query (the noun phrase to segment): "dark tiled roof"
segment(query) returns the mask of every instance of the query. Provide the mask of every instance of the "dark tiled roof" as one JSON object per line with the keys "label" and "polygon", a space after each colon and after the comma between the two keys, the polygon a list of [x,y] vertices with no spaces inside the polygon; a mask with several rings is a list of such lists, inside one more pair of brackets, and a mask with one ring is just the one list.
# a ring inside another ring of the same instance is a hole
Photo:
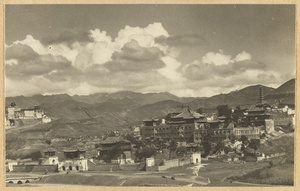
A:
{"label": "dark tiled roof", "polygon": [[65,152],[77,152],[77,151],[81,152],[85,152],[85,150],[75,149],[66,149],[62,151]]}
{"label": "dark tiled roof", "polygon": [[174,118],[182,118],[187,119],[200,118],[205,116],[203,115],[202,115],[196,112],[194,112],[190,110],[184,110],[178,114],[174,116],[171,117]]}
{"label": "dark tiled roof", "polygon": [[120,142],[125,142],[129,143],[131,142],[121,137],[110,137],[106,138],[103,142],[102,140],[101,144],[112,144]]}

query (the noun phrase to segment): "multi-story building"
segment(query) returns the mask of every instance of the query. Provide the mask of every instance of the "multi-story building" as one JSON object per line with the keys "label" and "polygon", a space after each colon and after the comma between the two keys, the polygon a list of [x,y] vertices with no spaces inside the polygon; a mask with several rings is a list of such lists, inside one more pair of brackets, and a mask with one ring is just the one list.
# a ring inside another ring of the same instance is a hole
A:
{"label": "multi-story building", "polygon": [[242,135],[243,137],[243,135],[251,139],[259,139],[260,137],[260,128],[258,127],[234,127],[233,129],[233,133],[237,138],[241,138]]}
{"label": "multi-story building", "polygon": [[256,109],[251,109],[246,111],[247,115],[246,114],[247,123],[252,126],[264,126],[266,125],[265,122],[266,119],[272,119],[272,115],[267,113],[266,114],[266,110],[262,108],[254,108]]}
{"label": "multi-story building", "polygon": [[121,150],[123,152],[113,157],[110,162],[115,163],[123,164],[126,163],[131,163],[135,162],[132,159],[132,147],[131,142],[125,139],[120,136],[116,137],[117,136],[113,137],[109,137],[107,138],[103,141],[99,143],[99,147],[97,148],[99,157],[104,163],[104,160],[109,151],[110,151],[116,148],[117,147]]}
{"label": "multi-story building", "polygon": [[145,120],[143,125],[141,129],[141,134],[143,139],[148,138],[161,138],[168,141],[173,140],[180,142],[189,142],[200,143],[203,137],[207,135],[208,131],[212,131],[212,135],[213,139],[224,139],[232,134],[232,129],[224,127],[224,121],[220,120],[207,121],[206,117],[189,109],[185,109],[180,112],[176,112],[168,114],[165,119]]}
{"label": "multi-story building", "polygon": [[22,124],[30,124],[38,122],[47,123],[51,122],[51,118],[47,117],[39,106],[35,106],[30,108],[20,108],[13,102],[10,106],[6,108],[6,121],[7,121],[6,125],[9,126],[14,126],[18,125],[18,122],[22,120]]}

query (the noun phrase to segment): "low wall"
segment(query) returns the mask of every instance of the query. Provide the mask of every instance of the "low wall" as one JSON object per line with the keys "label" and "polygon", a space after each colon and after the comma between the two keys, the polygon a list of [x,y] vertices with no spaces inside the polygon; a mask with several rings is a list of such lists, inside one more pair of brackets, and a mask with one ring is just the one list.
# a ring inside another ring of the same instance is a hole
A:
{"label": "low wall", "polygon": [[112,171],[110,170],[114,171],[118,171],[121,170],[119,165],[117,164],[96,164],[89,161],[88,162],[88,171]]}
{"label": "low wall", "polygon": [[174,159],[172,160],[168,160],[164,161],[164,165],[163,166],[167,167],[165,168],[178,167],[179,163],[179,160],[178,159]]}
{"label": "low wall", "polygon": [[146,167],[146,171],[159,171],[158,166],[149,166],[151,167],[147,166]]}
{"label": "low wall", "polygon": [[120,169],[123,171],[139,171],[140,168],[140,164],[122,164],[124,165],[120,165]]}
{"label": "low wall", "polygon": [[50,172],[58,172],[58,165],[14,165],[13,167],[13,171],[16,172],[47,172],[45,171]]}
{"label": "low wall", "polygon": [[191,164],[191,161],[189,160],[183,160],[179,161],[179,166],[183,166],[186,165]]}
{"label": "low wall", "polygon": [[146,169],[146,163],[145,162],[141,162],[139,168],[140,171],[145,171]]}
{"label": "low wall", "polygon": [[284,156],[285,155],[284,151],[283,153],[278,153],[270,154],[266,154],[264,159],[275,158],[275,157]]}
{"label": "low wall", "polygon": [[21,120],[23,125],[31,125],[43,122],[40,120],[42,119],[19,119]]}
{"label": "low wall", "polygon": [[163,171],[173,167],[178,167],[179,165],[179,161],[178,159],[174,159],[172,160],[166,160],[164,161],[164,165],[159,166],[157,165],[149,167],[146,167],[146,171]]}

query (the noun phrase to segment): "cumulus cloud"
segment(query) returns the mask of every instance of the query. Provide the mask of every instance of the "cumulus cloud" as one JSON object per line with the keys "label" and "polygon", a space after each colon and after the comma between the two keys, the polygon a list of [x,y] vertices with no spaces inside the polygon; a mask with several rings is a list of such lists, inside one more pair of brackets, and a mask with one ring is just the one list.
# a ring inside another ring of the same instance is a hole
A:
{"label": "cumulus cloud", "polygon": [[211,95],[219,93],[223,93],[242,88],[248,85],[260,84],[265,83],[265,85],[272,85],[280,83],[281,75],[277,72],[267,69],[266,64],[257,62],[251,60],[251,54],[243,51],[238,54],[231,60],[232,55],[226,55],[222,52],[218,53],[208,53],[204,56],[202,60],[197,60],[183,67],[182,71],[185,78],[189,79],[189,83],[185,83],[187,88],[191,88],[194,86],[200,86],[200,88],[195,88],[195,94],[206,95]]}
{"label": "cumulus cloud", "polygon": [[265,64],[253,61],[250,53],[242,51],[236,55],[228,55],[221,51],[216,53],[207,51],[197,54],[197,60],[193,62],[181,60],[180,57],[188,57],[191,49],[197,51],[209,44],[201,35],[184,35],[170,36],[161,23],[154,23],[144,27],[135,27],[127,26],[119,31],[115,40],[105,31],[97,28],[86,32],[68,32],[45,38],[40,41],[28,34],[24,40],[19,40],[10,45],[6,45],[6,92],[8,96],[21,95],[31,95],[41,93],[46,94],[57,93],[82,94],[89,94],[97,92],[113,92],[123,90],[143,92],[162,92],[167,91],[178,96],[208,96],[219,93],[233,90],[237,88],[259,83],[263,81],[270,84],[276,84],[281,77],[278,73],[267,69]]}
{"label": "cumulus cloud", "polygon": [[229,55],[225,55],[222,53],[216,53],[211,52],[207,53],[202,59],[202,62],[206,64],[210,64],[219,66],[220,65],[227,65],[231,60],[231,56]]}
{"label": "cumulus cloud", "polygon": [[240,52],[242,53],[237,54],[235,58],[234,57],[234,61],[238,62],[246,60],[251,60],[251,54],[248,53],[244,51]]}
{"label": "cumulus cloud", "polygon": [[158,70],[159,73],[171,80],[176,81],[176,83],[177,83],[183,80],[182,75],[182,74],[177,71],[178,69],[181,65],[181,63],[177,61],[177,60],[170,56],[166,56],[162,58],[162,60],[165,64],[166,65],[165,67]]}
{"label": "cumulus cloud", "polygon": [[155,39],[156,43],[169,46],[189,46],[193,47],[198,46],[203,46],[208,44],[204,37],[198,34],[182,34],[184,35],[168,36],[170,37],[165,36],[161,36]]}
{"label": "cumulus cloud", "polygon": [[18,44],[10,46],[6,49],[6,58],[7,60],[14,59],[19,60],[23,60],[25,61],[37,58],[39,55],[39,54],[35,52],[32,48],[26,45],[22,44]]}
{"label": "cumulus cloud", "polygon": [[34,76],[31,78],[26,80],[22,80],[6,78],[6,82],[5,80],[6,86],[5,88],[6,92],[6,96],[11,96],[26,95],[24,96],[39,94],[50,94],[57,93],[55,94],[62,93],[69,93],[69,91],[77,87],[78,87],[79,84],[70,79],[70,80],[59,82],[55,82],[55,84],[50,80],[42,76]]}
{"label": "cumulus cloud", "polygon": [[40,55],[34,51],[31,47],[21,44],[14,44],[6,49],[6,57],[7,61],[6,70],[6,74],[7,78],[14,79],[24,80],[25,79],[30,79],[34,76],[43,76],[53,81],[64,81],[66,77],[70,76],[78,78],[78,74],[76,69],[72,66],[71,62],[66,59],[65,57],[61,56],[54,56],[50,54],[44,55]]}
{"label": "cumulus cloud", "polygon": [[21,44],[26,45],[32,48],[36,53],[41,54],[45,54],[45,48],[41,43],[40,41],[33,38],[33,36],[29,35],[27,35],[25,39],[20,41],[18,40],[13,43],[13,45]]}
{"label": "cumulus cloud", "polygon": [[88,35],[90,34],[86,31],[68,30],[66,30],[60,33],[56,33],[50,36],[46,36],[41,39],[41,43],[45,45],[46,46],[58,44],[65,44],[70,45],[74,43],[75,42],[83,43],[84,44],[91,41]]}
{"label": "cumulus cloud", "polygon": [[161,60],[162,52],[158,48],[154,47],[147,48],[139,46],[138,42],[134,40],[133,40],[128,43],[126,43],[120,52],[115,52],[112,57],[112,61],[105,64],[105,67],[109,69],[111,71],[142,71],[152,69],[156,69],[160,68],[164,66],[164,64]]}
{"label": "cumulus cloud", "polygon": [[[75,49],[79,51],[74,60],[74,66],[81,70],[85,70],[90,66],[94,64],[105,64],[110,61],[111,65],[107,64],[107,65],[116,71],[120,65],[120,69],[131,69],[131,71],[136,63],[131,62],[127,63],[125,59],[118,58],[120,55],[125,56],[129,59],[131,58],[140,59],[144,62],[137,66],[146,66],[147,62],[145,57],[147,52],[153,55],[158,51],[153,47],[154,43],[154,39],[160,36],[168,36],[167,31],[163,27],[161,23],[153,23],[155,24],[150,24],[144,28],[127,26],[119,31],[118,36],[113,40],[106,32],[99,29],[89,30],[89,37],[92,42],[88,43],[85,46],[79,45]],[[131,46],[137,46],[149,49],[139,49],[142,51],[138,51],[136,47],[131,47],[132,52],[128,53],[129,46],[132,41],[137,43]],[[152,65],[155,66],[161,65],[163,63],[155,60]],[[150,65],[148,68],[152,68],[151,63],[149,63]],[[141,70],[138,67],[137,70]]]}
{"label": "cumulus cloud", "polygon": [[[22,51],[21,49],[23,45],[23,48],[26,47],[26,51],[32,51],[31,52],[25,52],[22,54],[28,54],[28,56],[33,55],[31,54],[40,55],[45,55],[50,54],[54,56],[62,56],[66,58],[73,63],[74,63],[76,55],[78,54],[78,50],[73,48],[76,47],[76,43],[72,44],[72,48],[71,48],[67,45],[63,43],[54,44],[48,45],[43,45],[40,41],[36,39],[32,36],[31,35],[27,35],[25,39],[20,41],[21,40],[16,41],[12,44],[8,46],[7,46],[6,50],[7,50],[11,47],[14,46],[14,50],[18,52],[11,54],[16,55],[16,54],[20,55]],[[6,59],[8,59],[7,56],[11,56],[9,54],[11,53],[7,52],[6,53]],[[28,49],[27,47],[31,47],[31,50]],[[17,47],[19,47],[18,51]],[[34,52],[33,54],[32,52],[33,50]]]}
{"label": "cumulus cloud", "polygon": [[112,41],[111,37],[107,35],[107,32],[106,31],[102,31],[102,32],[98,29],[94,29],[96,30],[90,30],[89,33],[89,37],[95,42],[107,42],[105,43],[110,44]]}
{"label": "cumulus cloud", "polygon": [[86,74],[86,81],[90,84],[94,86],[96,86],[100,88],[108,88],[113,87],[122,90],[140,91],[142,89],[146,87],[150,87],[155,86],[165,81],[163,77],[155,71],[151,70],[141,72],[129,71],[116,72],[110,73],[106,73],[105,69],[102,69],[103,66],[101,66],[97,65],[98,71],[93,70],[89,70]]}
{"label": "cumulus cloud", "polygon": [[150,24],[146,27],[145,28],[135,27],[126,26],[125,28],[120,30],[116,39],[115,38],[115,42],[116,48],[117,48],[121,49],[126,43],[131,41],[132,39],[137,41],[140,46],[145,47],[149,47],[153,45],[155,41],[154,40],[159,37],[162,36],[168,37],[169,36],[168,32],[164,29],[161,23],[152,23],[154,24]]}

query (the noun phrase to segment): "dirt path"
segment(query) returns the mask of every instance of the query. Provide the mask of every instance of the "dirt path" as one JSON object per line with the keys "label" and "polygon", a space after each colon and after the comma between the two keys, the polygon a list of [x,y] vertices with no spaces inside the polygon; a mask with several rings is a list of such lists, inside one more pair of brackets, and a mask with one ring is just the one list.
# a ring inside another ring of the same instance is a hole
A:
{"label": "dirt path", "polygon": [[[77,175],[89,176],[93,175],[97,175],[101,176],[102,175],[109,176],[113,176],[117,177],[121,179],[130,178],[136,178],[134,179],[141,178],[162,178],[162,176],[161,175],[157,175],[153,174],[152,175],[146,174],[129,174],[113,173],[114,172],[110,173],[100,172],[102,173],[96,172],[98,173],[81,173]],[[202,185],[207,185],[207,183],[200,181],[195,180],[191,178],[176,177],[175,179],[176,181],[185,182],[190,184],[192,183]]]}

